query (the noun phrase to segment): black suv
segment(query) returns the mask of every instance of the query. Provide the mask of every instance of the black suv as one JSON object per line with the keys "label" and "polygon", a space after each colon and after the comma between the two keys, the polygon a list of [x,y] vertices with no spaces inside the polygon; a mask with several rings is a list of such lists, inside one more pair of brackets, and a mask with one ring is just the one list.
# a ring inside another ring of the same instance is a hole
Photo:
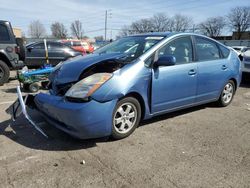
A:
{"label": "black suv", "polygon": [[15,38],[10,22],[0,20],[0,85],[2,85],[9,80],[10,70],[18,69],[19,68],[23,67],[23,63],[25,56],[25,51],[23,45],[22,39],[20,38]]}

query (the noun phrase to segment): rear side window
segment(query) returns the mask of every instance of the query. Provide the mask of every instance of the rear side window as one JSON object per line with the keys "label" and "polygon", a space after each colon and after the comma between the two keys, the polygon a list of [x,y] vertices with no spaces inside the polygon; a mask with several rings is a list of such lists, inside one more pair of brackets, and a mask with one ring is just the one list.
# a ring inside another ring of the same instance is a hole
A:
{"label": "rear side window", "polygon": [[48,49],[53,48],[61,48],[63,45],[61,43],[57,43],[49,42],[48,45]]}
{"label": "rear side window", "polygon": [[215,60],[220,58],[220,53],[218,48],[215,42],[211,41],[208,39],[203,38],[199,37],[196,37],[196,45],[197,55],[198,61],[204,61]]}
{"label": "rear side window", "polygon": [[79,41],[74,41],[73,44],[73,46],[81,46],[81,42]]}
{"label": "rear side window", "polygon": [[221,45],[219,45],[220,51],[221,49],[222,58],[227,58],[229,56],[230,50],[227,48]]}
{"label": "rear side window", "polygon": [[70,41],[63,43],[67,46],[72,46],[72,42]]}
{"label": "rear side window", "polygon": [[10,41],[10,36],[8,30],[6,26],[2,24],[0,24],[0,41]]}

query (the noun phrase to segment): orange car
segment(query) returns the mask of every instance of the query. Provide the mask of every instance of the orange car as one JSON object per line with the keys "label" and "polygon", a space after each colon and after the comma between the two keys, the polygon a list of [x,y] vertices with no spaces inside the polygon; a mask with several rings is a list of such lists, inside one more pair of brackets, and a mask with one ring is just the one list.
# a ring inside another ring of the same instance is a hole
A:
{"label": "orange car", "polygon": [[81,41],[82,45],[87,53],[92,53],[94,50],[94,46],[88,42],[86,41]]}
{"label": "orange car", "polygon": [[77,51],[81,52],[83,55],[86,55],[86,50],[84,46],[80,40],[62,40],[61,42],[66,45],[76,50]]}

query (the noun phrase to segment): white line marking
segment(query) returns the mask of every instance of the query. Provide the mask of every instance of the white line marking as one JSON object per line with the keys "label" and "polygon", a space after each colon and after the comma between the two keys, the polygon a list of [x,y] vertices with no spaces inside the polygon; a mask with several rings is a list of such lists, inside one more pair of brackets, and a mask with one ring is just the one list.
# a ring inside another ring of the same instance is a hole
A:
{"label": "white line marking", "polygon": [[0,105],[13,103],[15,101],[7,101],[5,102],[1,102]]}

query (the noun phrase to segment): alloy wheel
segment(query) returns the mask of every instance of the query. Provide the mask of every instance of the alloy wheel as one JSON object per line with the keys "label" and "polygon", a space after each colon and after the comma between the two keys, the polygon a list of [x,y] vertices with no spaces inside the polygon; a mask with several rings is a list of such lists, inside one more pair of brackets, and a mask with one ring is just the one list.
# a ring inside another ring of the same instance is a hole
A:
{"label": "alloy wheel", "polygon": [[137,109],[133,103],[127,102],[128,103],[124,103],[119,107],[118,107],[115,113],[113,121],[114,127],[117,132],[121,134],[125,134],[129,132],[134,126],[137,120]]}
{"label": "alloy wheel", "polygon": [[226,84],[223,91],[222,95],[222,99],[225,104],[230,103],[230,101],[231,101],[233,97],[234,89],[233,85],[229,82],[229,83]]}

